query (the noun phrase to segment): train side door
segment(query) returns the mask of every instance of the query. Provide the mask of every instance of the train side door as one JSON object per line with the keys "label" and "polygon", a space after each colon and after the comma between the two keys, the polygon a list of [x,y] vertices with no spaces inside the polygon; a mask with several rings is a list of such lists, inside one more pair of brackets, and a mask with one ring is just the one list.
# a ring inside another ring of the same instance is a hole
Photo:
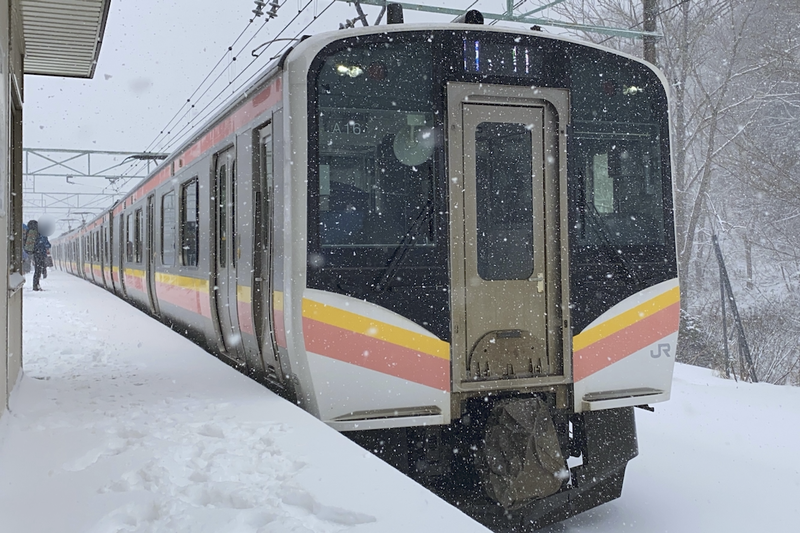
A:
{"label": "train side door", "polygon": [[127,299],[127,292],[125,280],[125,265],[128,260],[128,255],[127,248],[130,241],[130,215],[126,215],[124,212],[119,215],[119,263],[118,267],[120,291],[123,297]]}
{"label": "train side door", "polygon": [[156,290],[156,269],[155,260],[156,256],[155,229],[155,195],[152,194],[147,197],[146,230],[145,242],[146,254],[146,271],[147,289],[150,306],[153,313],[159,315],[158,300]]}
{"label": "train side door", "polygon": [[255,251],[254,256],[253,313],[255,332],[265,366],[272,369],[280,377],[280,366],[277,359],[278,351],[274,335],[273,306],[272,249],[272,234],[274,175],[273,169],[274,161],[272,123],[258,131],[258,148],[254,193]]}
{"label": "train side door", "polygon": [[494,389],[559,382],[564,380],[564,354],[561,321],[561,276],[560,215],[557,114],[547,101],[533,97],[521,98],[512,92],[526,89],[481,87],[478,91],[464,83],[449,87],[449,141],[451,229],[451,256],[453,292],[453,365],[454,386],[457,390]]}
{"label": "train side door", "polygon": [[214,273],[213,298],[220,331],[221,348],[225,354],[241,363],[245,362],[238,320],[238,246],[239,237],[237,233],[236,164],[234,147],[217,154],[215,161],[215,185],[213,205],[215,206]]}
{"label": "train side door", "polygon": [[105,266],[107,268],[106,287],[110,291],[114,292],[113,265],[113,214],[107,216],[107,220],[108,222],[105,228],[105,245],[104,243],[105,250],[104,252],[106,261]]}
{"label": "train side door", "polygon": [[108,223],[106,223],[101,226],[100,240],[101,268],[104,288],[108,289],[111,285],[108,251],[109,227]]}

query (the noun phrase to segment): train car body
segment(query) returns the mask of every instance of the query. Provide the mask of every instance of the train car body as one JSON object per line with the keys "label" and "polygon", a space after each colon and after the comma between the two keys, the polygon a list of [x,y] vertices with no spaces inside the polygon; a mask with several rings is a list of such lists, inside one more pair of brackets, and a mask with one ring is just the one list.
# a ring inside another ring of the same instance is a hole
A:
{"label": "train car body", "polygon": [[669,399],[679,313],[666,91],[662,75],[636,59],[563,38],[474,25],[396,25],[347,30],[303,39],[122,201],[84,227],[54,241],[57,266],[108,289],[295,401],[309,412],[397,466],[496,531],[522,531],[564,518],[619,496],[627,462],[637,454],[633,407]]}

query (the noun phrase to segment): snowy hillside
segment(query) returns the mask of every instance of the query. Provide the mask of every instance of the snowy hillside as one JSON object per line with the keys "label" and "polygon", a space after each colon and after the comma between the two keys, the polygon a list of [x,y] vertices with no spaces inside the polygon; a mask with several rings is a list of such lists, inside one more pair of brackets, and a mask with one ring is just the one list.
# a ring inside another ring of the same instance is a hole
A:
{"label": "snowy hillside", "polygon": [[[347,531],[386,533],[487,531],[476,523],[303,412],[228,367],[108,293],[56,271],[44,283],[44,293],[25,292],[25,375],[14,394],[11,414],[0,419],[0,532],[51,533],[170,532],[319,533]],[[640,456],[630,463],[622,498],[545,530],[577,532],[795,532],[800,524],[800,468],[794,458],[800,436],[800,389],[737,383],[716,378],[707,370],[678,365],[671,402],[656,405],[656,413],[637,410]]]}

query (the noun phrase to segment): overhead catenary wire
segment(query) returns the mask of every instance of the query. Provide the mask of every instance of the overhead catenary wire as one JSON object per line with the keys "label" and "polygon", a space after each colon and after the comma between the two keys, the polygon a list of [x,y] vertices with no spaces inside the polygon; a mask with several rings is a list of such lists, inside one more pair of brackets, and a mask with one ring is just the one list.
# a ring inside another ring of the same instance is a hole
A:
{"label": "overhead catenary wire", "polygon": [[[172,134],[171,130],[178,125],[195,106],[194,102],[200,101],[227,70],[221,69],[216,76],[199,96],[197,95],[222,63],[232,53],[235,46],[242,38],[255,20],[255,18],[250,18],[248,23],[236,39],[226,50],[214,66],[207,74],[203,80],[170,120],[145,150],[145,152],[154,151],[160,151],[157,144],[166,137]],[[233,58],[233,62],[241,54],[258,35],[263,29],[267,22],[274,18],[272,16],[266,18],[262,24],[258,29],[242,46],[237,54]],[[141,170],[142,166],[140,165],[131,170],[137,172]],[[283,4],[274,9],[278,9],[289,0],[285,0]]]}
{"label": "overhead catenary wire", "polygon": [[[231,62],[234,62],[258,35],[272,18],[266,18],[258,29],[242,46],[236,54],[232,56]],[[226,69],[221,69],[213,80],[208,85],[202,93],[197,98],[194,102],[199,102],[214,86],[225,73]],[[241,34],[234,44],[228,47],[223,58],[219,60],[212,70],[203,81],[204,84],[211,76],[211,75],[225,58],[233,52],[233,48],[241,36]],[[176,124],[175,127],[190,113],[195,107],[196,103],[193,103],[189,108],[185,110]],[[189,102],[189,99],[187,101],[178,113],[179,114]],[[285,2],[278,7],[283,6],[289,0],[283,0]],[[154,151],[163,151],[163,148],[158,148]],[[192,97],[200,90],[199,86]],[[171,132],[167,132],[167,136],[171,134]],[[164,146],[163,142],[160,146]]]}
{"label": "overhead catenary wire", "polygon": [[[251,18],[248,23],[236,39],[207,74],[191,95],[187,98],[186,102],[179,109],[161,130],[159,136],[170,129],[172,122],[178,117],[185,106],[189,104],[205,83],[206,83],[213,73],[226,58],[228,53],[238,42],[251,26],[255,19]],[[150,150],[154,146],[158,139],[158,135],[144,150],[146,152]]]}
{"label": "overhead catenary wire", "polygon": [[[199,102],[227,70],[221,69],[201,94],[197,96],[221,64],[232,53],[234,48],[254,22],[255,18],[250,18],[248,23],[233,43],[227,49],[190,96],[177,111],[167,124],[151,142],[144,151],[164,151],[158,146],[165,146],[164,142],[172,133],[172,129],[178,126],[195,107],[195,102]],[[267,17],[261,25],[242,46],[233,58],[233,62],[241,54],[260,33],[264,27],[273,17]],[[143,165],[139,165],[131,169],[132,174],[143,170]],[[127,179],[120,187],[126,185],[131,180]],[[289,0],[285,0],[277,9],[281,7]]]}
{"label": "overhead catenary wire", "polygon": [[[189,130],[196,126],[197,123],[201,123],[214,114],[217,110],[228,102],[227,100],[219,100],[222,95],[230,90],[230,86],[245,73],[265,52],[262,52],[259,57],[255,58],[224,88],[217,93],[196,116],[186,124],[174,135],[169,144],[165,144],[165,150],[167,151],[178,142],[182,140],[184,134]],[[309,0],[303,7],[284,27],[276,36],[273,42],[280,37],[315,0]],[[336,0],[332,0],[328,5],[296,34],[294,39],[288,39],[292,42],[298,40],[300,35],[335,3]],[[234,89],[236,94],[243,89],[261,73],[261,71],[257,71]],[[279,56],[292,45],[287,42],[274,57]],[[216,106],[209,109],[216,102]]]}
{"label": "overhead catenary wire", "polygon": [[[236,61],[263,29],[272,18],[266,18],[259,29],[245,42],[236,54],[232,56],[232,62]],[[206,95],[226,71],[223,68],[197,99],[198,102]],[[190,111],[195,108],[194,103],[190,108],[185,111],[180,120],[183,120]],[[226,57],[230,51],[231,53],[233,47],[231,45],[226,52]],[[282,7],[289,0],[284,0],[284,3],[278,7]],[[163,151],[163,148],[155,150],[158,151]]]}
{"label": "overhead catenary wire", "polygon": [[[169,136],[162,139],[159,150],[164,152],[169,151],[173,146],[184,138],[185,134],[197,125],[197,123],[202,123],[220,108],[228,102],[228,98],[219,99],[230,90],[232,85],[248,71],[264,52],[252,60],[221,90],[192,118],[177,131],[170,131]],[[332,0],[324,9],[314,14],[312,19],[297,33],[294,39],[286,39],[290,41],[295,41],[334,4],[336,0]],[[306,11],[317,0],[309,0],[290,21],[288,21],[272,41],[277,39],[286,32],[302,13]],[[236,94],[249,84],[254,78],[261,74],[260,69],[232,91]],[[114,184],[109,184],[108,188],[113,185],[115,190],[119,191],[129,183],[132,178],[126,178]],[[257,34],[256,32],[242,48],[237,56],[241,54]],[[276,56],[281,55],[291,44],[285,44]],[[198,99],[206,95],[213,86],[213,82]],[[141,166],[130,170],[134,174],[140,172]],[[209,110],[215,102],[219,103]],[[183,113],[181,120],[187,115]],[[214,81],[219,80],[219,75]]]}

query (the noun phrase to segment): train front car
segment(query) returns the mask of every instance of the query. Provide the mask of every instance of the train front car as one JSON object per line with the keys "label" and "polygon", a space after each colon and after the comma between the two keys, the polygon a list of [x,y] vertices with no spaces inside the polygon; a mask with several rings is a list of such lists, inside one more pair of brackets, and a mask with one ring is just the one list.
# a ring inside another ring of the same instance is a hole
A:
{"label": "train front car", "polygon": [[456,24],[444,26],[386,26],[315,36],[300,43],[284,64],[288,90],[283,98],[291,119],[285,123],[288,202],[284,207],[288,252],[278,270],[293,273],[276,305],[284,365],[304,406],[333,427],[342,430],[496,531],[526,531],[619,497],[626,464],[637,452],[633,407],[668,399],[677,337],[679,301],[673,223],[667,99],[660,74],[635,59],[560,38]]}

